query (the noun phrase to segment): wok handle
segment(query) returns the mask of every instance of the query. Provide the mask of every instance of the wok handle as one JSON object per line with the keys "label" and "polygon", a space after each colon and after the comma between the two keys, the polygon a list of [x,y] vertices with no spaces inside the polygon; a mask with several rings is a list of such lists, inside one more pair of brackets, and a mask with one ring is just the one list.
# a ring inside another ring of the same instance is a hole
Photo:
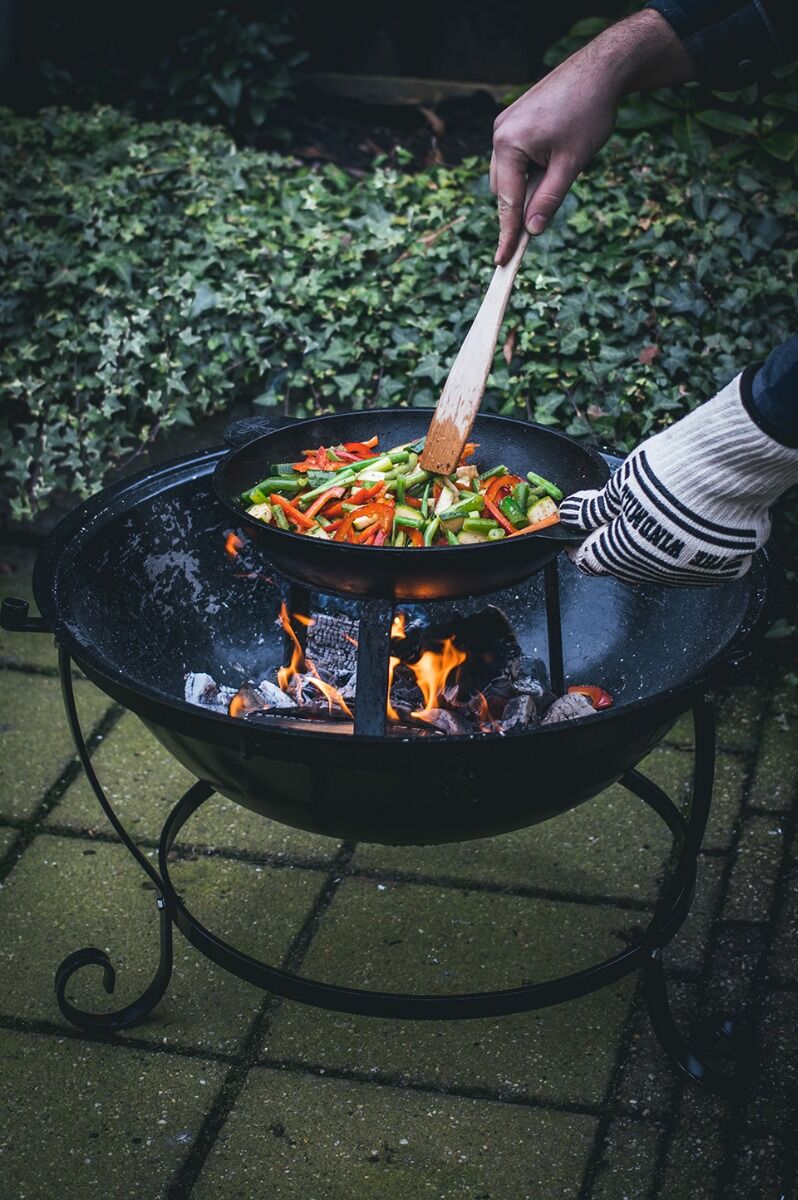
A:
{"label": "wok handle", "polygon": [[268,415],[240,419],[233,422],[226,428],[223,434],[225,443],[232,448],[237,449],[260,437],[270,434],[295,423],[297,418],[288,417],[281,413],[276,412]]}

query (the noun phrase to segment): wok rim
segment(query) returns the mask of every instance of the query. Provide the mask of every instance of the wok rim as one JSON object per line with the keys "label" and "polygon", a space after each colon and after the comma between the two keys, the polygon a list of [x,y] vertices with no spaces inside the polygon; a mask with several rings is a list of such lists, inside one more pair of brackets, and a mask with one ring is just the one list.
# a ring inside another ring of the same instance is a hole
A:
{"label": "wok rim", "polygon": [[[375,422],[382,416],[428,414],[432,416],[434,408],[389,408],[348,414],[337,413],[296,421],[263,434],[240,446],[232,448],[217,465],[213,473],[212,482],[215,494],[226,510],[248,529],[259,532],[265,529],[271,534],[281,534],[295,544],[307,544],[307,535],[267,525],[249,516],[239,499],[234,499],[228,489],[222,486],[222,476],[237,456],[252,449],[255,444],[288,431],[300,430],[306,426],[353,417],[362,418],[376,411]],[[563,432],[537,423],[491,413],[479,413],[477,418],[540,431],[584,452],[601,471],[606,470],[606,462],[594,447],[581,443]],[[353,543],[332,543],[316,538],[319,547],[346,545],[346,551],[380,551],[382,561],[407,562],[407,553],[428,553],[431,549],[438,553],[449,553],[462,549],[451,545],[441,546],[374,547]],[[562,544],[582,542],[585,532],[561,527],[566,524],[562,522],[558,525],[524,537]],[[474,550],[501,549],[505,553],[508,539],[498,539],[494,542],[480,543]],[[320,552],[329,554],[329,549]]]}
{"label": "wok rim", "polygon": [[[762,577],[759,588],[752,583],[741,623],[726,643],[705,661],[696,676],[651,695],[576,719],[534,728],[504,739],[498,734],[455,735],[438,738],[419,738],[383,735],[336,734],[283,727],[273,729],[217,713],[141,683],[110,664],[91,645],[87,646],[59,611],[56,595],[57,574],[70,547],[75,550],[75,535],[88,536],[99,521],[119,517],[127,507],[124,500],[129,497],[135,508],[137,494],[145,487],[148,496],[167,489],[170,478],[182,475],[181,482],[208,475],[228,452],[228,447],[212,447],[173,459],[121,479],[98,492],[71,511],[54,527],[37,555],[33,575],[34,599],[48,630],[96,685],[138,716],[144,704],[175,713],[182,728],[187,717],[195,724],[189,736],[201,736],[201,729],[220,735],[212,740],[229,743],[233,736],[242,741],[311,746],[319,740],[327,746],[390,749],[398,755],[409,747],[412,753],[443,753],[447,746],[488,748],[504,741],[532,737],[566,738],[572,730],[607,729],[610,724],[655,708],[672,709],[678,699],[684,700],[677,713],[690,708],[691,696],[711,684],[711,675],[753,641],[766,624],[772,604],[774,578],[778,573],[778,554],[768,546],[757,552],[746,579],[752,581],[755,571]],[[117,696],[120,692],[141,700],[141,705],[131,705]],[[161,720],[157,721],[172,730],[177,726]]]}

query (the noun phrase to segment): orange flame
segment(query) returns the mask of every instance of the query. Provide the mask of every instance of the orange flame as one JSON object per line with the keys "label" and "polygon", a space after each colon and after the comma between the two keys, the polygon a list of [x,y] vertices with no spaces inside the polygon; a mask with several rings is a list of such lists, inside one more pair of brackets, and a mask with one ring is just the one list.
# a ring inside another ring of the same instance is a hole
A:
{"label": "orange flame", "polygon": [[245,703],[242,697],[238,693],[231,698],[228,710],[228,715],[232,717],[238,717],[245,707]]}
{"label": "orange flame", "polygon": [[406,627],[407,621],[406,614],[402,612],[397,612],[393,619],[390,638],[400,640],[406,638]]}
{"label": "orange flame", "polygon": [[[293,645],[291,660],[288,667],[283,667],[278,670],[278,685],[284,692],[288,692],[288,685],[293,676],[307,672],[313,676],[312,683],[327,699],[329,709],[331,712],[334,704],[340,707],[350,718],[354,716],[342,696],[336,689],[322,680],[312,662],[306,657],[293,628],[285,603],[282,601],[279,616],[281,625],[289,637]],[[294,619],[306,626],[312,626],[313,620],[301,614],[294,614]],[[301,687],[297,689],[297,700],[302,703]]]}
{"label": "orange flame", "polygon": [[412,714],[422,719],[426,713],[438,706],[438,700],[444,691],[451,671],[462,664],[466,660],[467,654],[456,647],[452,638],[448,638],[443,641],[440,653],[429,650],[425,651],[416,662],[407,664],[413,673],[424,698],[424,708]]}
{"label": "orange flame", "polygon": [[237,535],[234,531],[229,531],[226,536],[225,543],[225,552],[232,557],[237,557],[239,552],[245,543],[242,538]]}
{"label": "orange flame", "polygon": [[391,656],[389,660],[388,690],[386,708],[388,720],[394,722],[399,722],[400,718],[399,714],[391,702],[390,695],[394,677],[395,670],[401,660],[397,657]]}

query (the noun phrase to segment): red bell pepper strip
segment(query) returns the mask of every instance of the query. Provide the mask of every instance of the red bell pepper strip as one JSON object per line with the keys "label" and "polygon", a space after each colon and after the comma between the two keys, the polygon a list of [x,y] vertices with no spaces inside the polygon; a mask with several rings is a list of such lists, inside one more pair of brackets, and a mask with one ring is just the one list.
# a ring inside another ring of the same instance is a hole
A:
{"label": "red bell pepper strip", "polygon": [[485,493],[485,506],[491,514],[502,526],[510,535],[516,532],[514,527],[505,516],[489,496]]}
{"label": "red bell pepper strip", "polygon": [[377,532],[373,544],[379,546],[384,545],[387,535],[386,531],[381,528]]}
{"label": "red bell pepper strip", "polygon": [[352,495],[350,502],[356,504],[363,504],[374,498],[382,492],[385,488],[385,482],[378,482],[369,487],[362,488]]}
{"label": "red bell pepper strip", "polygon": [[457,465],[466,465],[466,460],[472,456],[479,445],[479,443],[467,442],[464,447]]}
{"label": "red bell pepper strip", "polygon": [[614,702],[613,697],[604,689],[600,687],[591,685],[572,685],[567,688],[568,694],[580,694],[586,696],[590,701],[594,709],[598,710],[605,709],[612,706]]}
{"label": "red bell pepper strip", "polygon": [[408,538],[414,547],[424,547],[424,542],[423,535],[420,529],[410,527],[405,529]]}
{"label": "red bell pepper strip", "polygon": [[421,511],[422,508],[422,502],[419,498],[405,495],[404,505]]}
{"label": "red bell pepper strip", "polygon": [[362,457],[373,457],[372,451],[378,444],[378,436],[372,438],[363,442],[350,442],[344,444],[344,450]]}
{"label": "red bell pepper strip", "polygon": [[341,486],[331,488],[315,499],[305,512],[305,516],[309,518],[314,518],[324,507],[329,500],[342,497],[345,493],[345,488]]}
{"label": "red bell pepper strip", "polygon": [[373,501],[358,508],[347,514],[335,534],[334,540],[339,541],[351,540],[350,536],[353,532],[353,526],[354,520],[366,516],[375,516],[379,527],[389,531],[393,521],[393,506],[380,501]]}
{"label": "red bell pepper strip", "polygon": [[[555,524],[560,521],[559,513],[555,513],[550,516],[532,524],[520,529],[511,528],[510,536],[516,536],[538,531]],[[490,503],[486,499],[486,504]]]}
{"label": "red bell pepper strip", "polygon": [[279,505],[293,523],[303,529],[308,529],[313,526],[314,521],[288,501],[282,496],[277,493],[272,493],[269,497],[269,503]]}

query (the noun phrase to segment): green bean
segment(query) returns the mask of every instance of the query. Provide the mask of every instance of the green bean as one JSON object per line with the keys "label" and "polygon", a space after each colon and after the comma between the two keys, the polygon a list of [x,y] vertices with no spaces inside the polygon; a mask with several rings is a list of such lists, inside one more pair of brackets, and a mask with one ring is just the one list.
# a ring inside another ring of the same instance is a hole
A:
{"label": "green bean", "polygon": [[424,532],[424,544],[429,547],[432,543],[434,538],[437,533],[441,523],[439,517],[436,517],[429,522]]}
{"label": "green bean", "polygon": [[492,529],[501,528],[494,519],[485,518],[468,517],[464,520],[463,527],[463,531],[488,534]]}
{"label": "green bean", "polygon": [[487,534],[489,540],[499,540],[507,536],[506,531],[502,528],[497,526],[497,527],[488,531]]}
{"label": "green bean", "polygon": [[281,506],[275,504],[272,510],[276,524],[283,530],[289,530],[289,523],[286,514]]}
{"label": "green bean", "polygon": [[527,473],[527,480],[536,488],[543,488],[545,493],[556,501],[563,500],[563,492],[554,484],[534,472],[531,471]]}
{"label": "green bean", "polygon": [[483,473],[478,478],[483,481],[492,478],[496,476],[503,475],[508,473],[508,468],[503,465],[499,465]]}
{"label": "green bean", "polygon": [[421,514],[426,521],[429,515],[429,497],[432,483],[429,479],[425,486],[422,498]]}

